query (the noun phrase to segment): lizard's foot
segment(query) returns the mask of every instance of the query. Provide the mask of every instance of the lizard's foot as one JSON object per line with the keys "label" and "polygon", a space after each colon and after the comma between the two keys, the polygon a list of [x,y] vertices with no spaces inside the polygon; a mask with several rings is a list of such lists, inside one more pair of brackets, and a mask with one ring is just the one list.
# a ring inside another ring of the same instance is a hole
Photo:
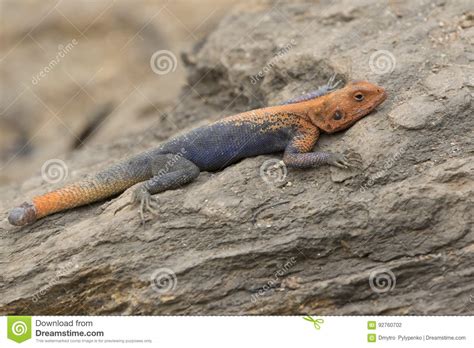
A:
{"label": "lizard's foot", "polygon": [[146,221],[144,216],[147,211],[156,216],[158,208],[158,199],[150,194],[148,190],[144,186],[140,186],[133,192],[131,204],[135,205],[139,204],[139,213],[142,225],[144,225]]}
{"label": "lizard's foot", "polygon": [[147,191],[145,187],[141,186],[134,191],[132,195],[131,200],[122,206],[115,210],[114,215],[118,212],[124,208],[128,206],[134,206],[139,205],[139,214],[141,219],[141,223],[144,225],[146,221],[144,216],[146,212],[150,212],[154,215],[157,215],[158,203],[158,198],[154,197]]}
{"label": "lizard's foot", "polygon": [[335,90],[342,82],[342,80],[336,80],[336,78],[337,74],[335,72],[330,78],[326,84],[326,86],[329,92],[330,91]]}
{"label": "lizard's foot", "polygon": [[353,168],[360,168],[362,165],[362,160],[360,155],[356,153],[350,152],[351,153],[337,154],[332,154],[334,153],[329,154],[329,157],[327,161],[328,164],[340,168],[344,169]]}

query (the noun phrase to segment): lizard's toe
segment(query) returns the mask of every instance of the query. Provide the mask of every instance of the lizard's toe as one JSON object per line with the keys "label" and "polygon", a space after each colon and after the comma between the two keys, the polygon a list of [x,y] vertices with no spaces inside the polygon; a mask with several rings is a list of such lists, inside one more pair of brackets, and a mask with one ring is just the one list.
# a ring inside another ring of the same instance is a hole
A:
{"label": "lizard's toe", "polygon": [[336,78],[337,74],[335,72],[330,78],[327,83],[327,85],[329,90],[333,90],[337,88],[341,83],[342,85],[342,80],[336,80]]}
{"label": "lizard's toe", "polygon": [[328,164],[336,167],[345,169],[348,167],[348,163],[343,154],[330,154],[328,159],[327,162]]}
{"label": "lizard's toe", "polygon": [[344,169],[353,168],[357,168],[361,166],[362,164],[362,160],[360,155],[356,153],[346,153],[342,154],[330,154],[327,163],[333,166]]}
{"label": "lizard's toe", "polygon": [[146,197],[144,203],[144,208],[145,212],[149,212],[154,215],[156,216],[158,212],[158,199],[150,195]]}
{"label": "lizard's toe", "polygon": [[127,206],[138,206],[138,212],[142,226],[146,223],[147,219],[145,217],[146,213],[150,213],[156,216],[158,211],[158,199],[150,194],[146,188],[140,185],[133,193],[130,201],[116,210],[114,214],[121,210]]}
{"label": "lizard's toe", "polygon": [[362,163],[362,158],[359,153],[351,152],[343,155],[348,166],[354,168],[358,168],[362,167],[363,161]]}
{"label": "lizard's toe", "polygon": [[342,169],[348,169],[349,165],[348,166],[347,162],[340,160],[342,161],[338,161],[334,162],[334,166],[335,166]]}
{"label": "lizard's toe", "polygon": [[142,226],[147,221],[144,214],[150,213],[156,216],[158,209],[158,202],[157,198],[152,196],[145,187],[140,187],[133,193],[132,200],[134,205],[139,204],[139,214]]}

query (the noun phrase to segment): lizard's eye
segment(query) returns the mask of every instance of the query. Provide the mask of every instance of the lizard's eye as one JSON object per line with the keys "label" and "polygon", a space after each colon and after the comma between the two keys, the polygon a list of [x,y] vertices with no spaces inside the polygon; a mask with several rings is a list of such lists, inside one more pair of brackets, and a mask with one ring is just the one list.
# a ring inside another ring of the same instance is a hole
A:
{"label": "lizard's eye", "polygon": [[339,111],[335,111],[337,112],[333,115],[333,119],[336,120],[340,120],[344,117],[343,116]]}
{"label": "lizard's eye", "polygon": [[356,93],[354,96],[354,98],[355,100],[360,102],[361,101],[364,99],[364,95],[361,93]]}

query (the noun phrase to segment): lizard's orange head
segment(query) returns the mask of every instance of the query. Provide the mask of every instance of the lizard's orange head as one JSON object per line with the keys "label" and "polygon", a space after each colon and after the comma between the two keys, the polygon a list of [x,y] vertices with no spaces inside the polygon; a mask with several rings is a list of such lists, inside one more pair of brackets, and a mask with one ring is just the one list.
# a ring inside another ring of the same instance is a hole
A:
{"label": "lizard's orange head", "polygon": [[322,97],[320,107],[310,114],[312,121],[317,127],[328,133],[334,133],[348,128],[360,119],[368,114],[385,100],[387,96],[385,89],[381,87],[366,81],[357,81],[348,84],[343,88],[335,91],[327,95]]}

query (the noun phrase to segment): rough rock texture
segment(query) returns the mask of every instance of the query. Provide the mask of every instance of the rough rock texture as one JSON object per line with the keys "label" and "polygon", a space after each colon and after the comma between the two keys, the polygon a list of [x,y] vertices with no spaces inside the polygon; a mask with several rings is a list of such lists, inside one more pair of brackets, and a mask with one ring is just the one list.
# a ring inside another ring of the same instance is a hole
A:
{"label": "rough rock texture", "polygon": [[[110,0],[89,1],[85,0],[0,0],[0,185],[22,182],[47,159],[67,156],[80,145],[108,144],[119,137],[140,133],[154,123],[156,116],[172,103],[185,78],[184,64],[174,64],[175,70],[165,75],[153,74],[150,66],[151,58],[157,50],[171,50],[179,58],[178,52],[206,35],[218,22],[231,0],[202,0],[190,11],[187,1],[149,0],[122,1]],[[86,130],[98,124],[102,126],[90,135]]]}
{"label": "rough rock texture", "polygon": [[[386,87],[390,96],[383,106],[342,134],[322,137],[317,146],[328,151],[357,151],[365,162],[361,170],[347,171],[327,167],[303,171],[285,170],[268,164],[279,156],[262,156],[242,161],[216,174],[204,173],[192,185],[160,194],[160,214],[141,227],[135,210],[124,210],[114,216],[114,211],[130,198],[131,190],[114,199],[43,219],[31,227],[13,228],[4,219],[0,224],[1,269],[0,282],[0,313],[50,314],[304,314],[472,314],[474,310],[473,153],[474,125],[472,98],[474,83],[472,46],[474,39],[473,14],[468,12],[470,1],[391,1],[388,6],[382,1],[309,2],[267,3],[235,9],[221,23],[216,31],[182,57],[188,68],[189,87],[184,89],[174,108],[139,139],[135,137],[78,151],[68,158],[69,183],[131,152],[138,152],[178,132],[234,112],[273,103],[301,93],[325,82],[334,72],[341,80],[367,79]],[[52,188],[37,175],[20,187],[1,190],[0,210],[5,215],[10,207]],[[170,275],[165,280],[160,272]]]}

